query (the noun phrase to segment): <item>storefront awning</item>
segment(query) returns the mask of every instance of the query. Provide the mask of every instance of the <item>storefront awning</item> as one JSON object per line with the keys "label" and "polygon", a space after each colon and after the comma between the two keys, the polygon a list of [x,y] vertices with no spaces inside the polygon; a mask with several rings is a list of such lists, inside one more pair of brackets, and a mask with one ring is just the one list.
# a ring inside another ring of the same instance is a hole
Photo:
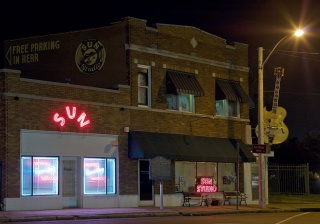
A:
{"label": "storefront awning", "polygon": [[199,136],[184,135],[161,133],[150,132],[130,131],[129,136],[129,158],[147,158],[145,159],[153,158],[157,156],[161,156],[168,159],[184,161],[213,162],[237,162],[237,141],[240,145],[239,162],[255,162],[256,160],[255,156],[251,153],[249,146],[244,144],[241,140],[223,138],[219,138]]}
{"label": "storefront awning", "polygon": [[204,93],[202,89],[195,76],[195,75],[187,73],[178,72],[174,71],[167,71],[167,89],[168,93],[170,93],[181,94],[179,93],[191,94],[195,96],[204,96]]}
{"label": "storefront awning", "polygon": [[251,98],[249,97],[241,86],[239,82],[235,82],[226,80],[221,80],[217,79],[216,81],[218,85],[218,89],[216,92],[216,99],[227,99],[231,101],[236,101],[238,100],[243,103],[249,103],[251,108],[252,108],[255,106]]}

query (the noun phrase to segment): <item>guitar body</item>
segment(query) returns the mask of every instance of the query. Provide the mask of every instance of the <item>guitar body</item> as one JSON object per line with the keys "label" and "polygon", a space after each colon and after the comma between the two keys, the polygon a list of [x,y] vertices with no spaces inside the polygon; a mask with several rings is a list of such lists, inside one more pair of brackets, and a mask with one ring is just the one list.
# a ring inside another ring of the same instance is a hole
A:
{"label": "guitar body", "polygon": [[[277,107],[276,113],[269,111],[266,110],[266,107],[264,107],[263,115],[264,137],[264,141],[265,143],[274,144],[279,144],[283,142],[288,138],[289,132],[288,128],[287,127],[283,122],[287,114],[286,110],[282,107]],[[258,127],[258,125],[255,130],[257,137],[259,133]]]}

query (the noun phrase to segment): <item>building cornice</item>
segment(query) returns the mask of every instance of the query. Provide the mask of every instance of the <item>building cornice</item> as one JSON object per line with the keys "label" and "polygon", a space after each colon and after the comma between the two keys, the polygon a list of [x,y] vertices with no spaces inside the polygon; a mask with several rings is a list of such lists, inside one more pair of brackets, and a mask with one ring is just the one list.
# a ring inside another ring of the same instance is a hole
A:
{"label": "building cornice", "polygon": [[190,62],[200,63],[213,66],[236,70],[245,72],[249,72],[250,68],[248,67],[231,64],[227,62],[221,62],[204,58],[178,53],[159,49],[147,47],[139,45],[131,44],[126,44],[125,47],[126,50],[130,50],[135,51],[146,53],[153,54],[161,56],[173,58],[181,60],[192,61]]}

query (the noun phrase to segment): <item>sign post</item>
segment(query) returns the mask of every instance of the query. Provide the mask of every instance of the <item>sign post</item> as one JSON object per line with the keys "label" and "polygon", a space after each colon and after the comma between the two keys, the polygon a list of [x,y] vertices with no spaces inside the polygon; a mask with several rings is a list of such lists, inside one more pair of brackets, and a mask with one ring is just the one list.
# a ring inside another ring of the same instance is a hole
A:
{"label": "sign post", "polygon": [[155,180],[159,180],[160,182],[160,210],[163,210],[163,180],[168,179],[172,179],[171,170],[171,160],[165,158],[160,156],[157,156],[157,157],[150,159],[150,174],[149,179]]}

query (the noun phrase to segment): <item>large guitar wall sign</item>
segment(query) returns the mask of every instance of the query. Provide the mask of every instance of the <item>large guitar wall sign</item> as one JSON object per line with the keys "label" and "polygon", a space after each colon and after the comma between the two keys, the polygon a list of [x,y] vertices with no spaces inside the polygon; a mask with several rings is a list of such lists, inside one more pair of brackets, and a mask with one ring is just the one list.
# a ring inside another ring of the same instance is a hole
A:
{"label": "large guitar wall sign", "polygon": [[[274,73],[276,77],[275,88],[274,93],[272,110],[271,111],[267,111],[265,106],[264,108],[263,115],[264,137],[264,142],[270,144],[279,144],[283,142],[288,138],[289,132],[288,128],[287,127],[283,122],[283,121],[287,114],[286,110],[282,107],[278,107],[279,96],[280,84],[281,79],[284,74],[284,68],[280,67],[278,67],[274,69]],[[258,124],[255,130],[255,131],[255,132],[258,137],[259,134],[259,129]]]}

